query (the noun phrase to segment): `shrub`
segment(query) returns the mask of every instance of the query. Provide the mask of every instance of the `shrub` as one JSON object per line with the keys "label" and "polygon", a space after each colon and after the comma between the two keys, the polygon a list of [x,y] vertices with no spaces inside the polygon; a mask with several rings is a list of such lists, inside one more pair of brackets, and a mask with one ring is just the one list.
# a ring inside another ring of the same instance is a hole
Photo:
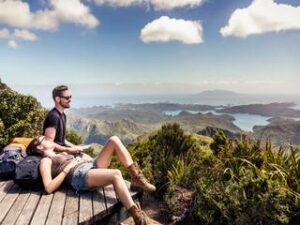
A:
{"label": "shrub", "polygon": [[20,94],[12,90],[0,81],[0,139],[0,148],[6,145],[15,137],[33,137],[41,133],[44,119],[46,111],[34,97]]}
{"label": "shrub", "polygon": [[[210,168],[201,171],[204,176],[200,177],[195,190],[193,202],[193,210],[195,217],[200,223],[207,224],[241,224],[245,225],[256,224],[290,224],[292,220],[299,213],[299,204],[300,196],[295,184],[299,179],[295,173],[299,172],[299,161],[295,153],[283,154],[284,151],[272,151],[269,142],[264,149],[259,146],[259,142],[253,143],[248,139],[239,141],[226,140],[225,136],[221,135],[215,138],[219,142],[220,146],[215,143],[215,153]],[[288,184],[289,179],[293,185]],[[206,171],[211,169],[211,173]],[[222,141],[219,140],[222,136]]]}
{"label": "shrub", "polygon": [[67,129],[66,135],[66,139],[72,143],[76,145],[79,145],[83,143],[83,140],[79,133],[78,133],[74,130],[73,129],[69,129],[68,131]]}

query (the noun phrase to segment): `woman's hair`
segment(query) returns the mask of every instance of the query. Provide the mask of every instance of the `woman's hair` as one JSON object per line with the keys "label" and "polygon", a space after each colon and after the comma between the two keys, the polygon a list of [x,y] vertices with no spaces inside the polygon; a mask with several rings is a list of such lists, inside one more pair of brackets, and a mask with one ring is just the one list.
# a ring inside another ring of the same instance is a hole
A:
{"label": "woman's hair", "polygon": [[34,138],[29,144],[26,149],[26,153],[29,155],[41,155],[41,154],[37,148],[37,146],[41,144],[40,137],[42,136],[38,136]]}

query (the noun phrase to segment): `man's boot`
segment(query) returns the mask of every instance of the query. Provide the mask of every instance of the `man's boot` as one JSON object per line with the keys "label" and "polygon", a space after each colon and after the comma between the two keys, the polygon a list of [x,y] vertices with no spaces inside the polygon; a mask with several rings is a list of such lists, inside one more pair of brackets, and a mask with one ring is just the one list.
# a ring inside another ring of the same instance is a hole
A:
{"label": "man's boot", "polygon": [[128,211],[129,213],[132,217],[135,223],[135,225],[150,225],[150,222],[148,217],[145,213],[145,212],[140,209],[135,203]]}
{"label": "man's boot", "polygon": [[156,187],[148,182],[148,181],[143,174],[141,170],[136,162],[133,163],[133,164],[128,167],[127,168],[131,176],[131,189],[134,190],[142,189],[145,191],[152,192],[156,190]]}

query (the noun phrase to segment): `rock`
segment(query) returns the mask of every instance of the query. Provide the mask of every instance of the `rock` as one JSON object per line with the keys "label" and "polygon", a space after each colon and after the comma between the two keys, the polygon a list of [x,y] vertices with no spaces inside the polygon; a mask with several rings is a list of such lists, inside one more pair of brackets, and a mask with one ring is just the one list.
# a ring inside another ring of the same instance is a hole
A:
{"label": "rock", "polygon": [[[228,130],[219,128],[211,127],[207,127],[197,133],[204,136],[214,137],[214,135],[218,132],[222,132],[224,133],[226,137],[233,139],[235,139],[240,138],[241,134],[239,133],[235,133]],[[242,133],[243,137],[245,137],[244,133],[243,135]]]}

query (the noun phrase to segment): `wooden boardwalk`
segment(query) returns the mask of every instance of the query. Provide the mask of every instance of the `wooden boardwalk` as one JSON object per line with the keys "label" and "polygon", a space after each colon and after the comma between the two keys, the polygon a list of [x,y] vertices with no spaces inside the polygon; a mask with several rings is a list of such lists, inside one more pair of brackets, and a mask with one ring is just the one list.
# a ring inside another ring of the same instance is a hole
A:
{"label": "wooden boardwalk", "polygon": [[[78,195],[72,190],[64,187],[52,194],[47,194],[42,191],[37,192],[19,189],[20,188],[10,180],[8,181],[0,181],[0,224],[3,225],[13,224],[20,225],[44,225],[63,225],[86,224],[117,224],[122,220],[126,218],[126,211],[116,197],[112,185],[89,192],[85,192]],[[142,192],[131,192],[133,198],[136,200],[142,196]]]}

